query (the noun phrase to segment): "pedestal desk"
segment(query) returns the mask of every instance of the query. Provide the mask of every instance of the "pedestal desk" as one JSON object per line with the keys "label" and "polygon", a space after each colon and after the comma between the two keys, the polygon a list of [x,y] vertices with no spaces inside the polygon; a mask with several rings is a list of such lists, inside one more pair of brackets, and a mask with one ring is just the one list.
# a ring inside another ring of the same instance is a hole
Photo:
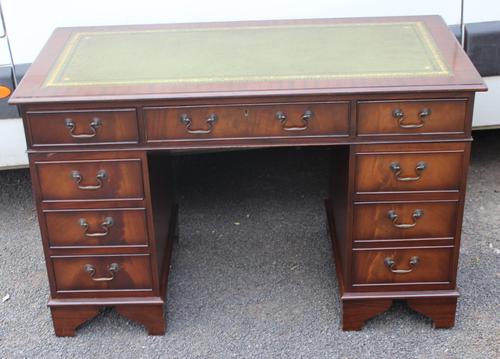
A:
{"label": "pedestal desk", "polygon": [[410,307],[432,319],[436,328],[453,326],[457,299],[457,268],[469,156],[474,93],[487,88],[440,16],[387,18],[298,20],[77,28],[57,28],[9,101],[19,106],[24,122],[34,191],[50,286],[49,306],[57,336],[72,336],[79,325],[95,316],[102,307],[113,306],[122,315],[142,323],[151,334],[165,334],[164,312],[172,243],[176,235],[177,218],[171,150],[184,149],[229,149],[283,146],[331,146],[330,196],[325,203],[341,297],[343,330],[360,330],[367,319],[389,308],[394,299],[405,299]]}

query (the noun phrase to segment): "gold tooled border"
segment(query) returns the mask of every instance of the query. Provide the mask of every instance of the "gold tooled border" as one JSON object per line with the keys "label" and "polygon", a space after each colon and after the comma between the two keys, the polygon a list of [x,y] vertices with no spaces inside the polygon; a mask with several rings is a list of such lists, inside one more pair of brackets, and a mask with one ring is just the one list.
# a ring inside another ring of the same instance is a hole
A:
{"label": "gold tooled border", "polygon": [[76,48],[80,40],[85,36],[93,35],[125,33],[170,32],[182,32],[235,30],[235,27],[161,29],[143,30],[123,30],[99,32],[79,32],[72,35],[43,85],[45,87],[54,87],[106,85],[150,84],[195,83],[199,82],[210,83],[236,81],[297,80],[314,79],[359,78],[407,77],[422,76],[441,76],[451,74],[429,32],[421,20],[414,22],[359,23],[323,24],[268,25],[264,26],[242,26],[237,29],[250,29],[314,27],[369,26],[404,25],[413,26],[419,36],[420,40],[424,42],[439,70],[412,72],[361,73],[345,74],[290,75],[270,76],[216,77],[173,79],[106,81],[91,81],[61,82],[56,80],[65,66],[68,59]]}

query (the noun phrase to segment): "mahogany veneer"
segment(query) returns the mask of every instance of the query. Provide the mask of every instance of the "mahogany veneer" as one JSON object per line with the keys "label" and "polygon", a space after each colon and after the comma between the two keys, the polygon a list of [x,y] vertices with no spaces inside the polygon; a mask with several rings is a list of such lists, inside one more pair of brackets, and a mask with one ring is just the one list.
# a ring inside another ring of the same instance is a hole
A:
{"label": "mahogany veneer", "polygon": [[[466,127],[466,113],[467,99],[458,99],[427,100],[403,101],[362,101],[358,102],[358,121],[357,132],[358,136],[406,135],[411,135],[416,133],[425,134],[464,134]],[[400,111],[401,116],[395,119],[394,111]],[[423,115],[425,110],[430,110],[428,115]]]}
{"label": "mahogany veneer", "polygon": [[[388,309],[395,298],[405,300],[411,308],[432,318],[436,328],[453,326],[457,300],[457,268],[471,136],[474,92],[487,90],[483,81],[439,16],[360,19],[329,19],[57,29],[9,101],[19,106],[24,120],[32,178],[50,286],[50,306],[56,336],[73,336],[77,327],[98,314],[101,307],[114,307],[122,315],[143,324],[152,335],[165,333],[165,306],[173,238],[177,236],[177,213],[174,178],[170,150],[193,149],[248,148],[283,146],[332,146],[330,192],[326,206],[342,306],[342,329],[359,331],[368,319]],[[122,56],[105,56],[116,49]],[[363,37],[368,31],[376,42]],[[163,48],[173,42],[175,48]]]}
{"label": "mahogany veneer", "polygon": [[148,240],[146,210],[143,208],[112,208],[108,209],[86,210],[44,210],[49,241],[50,248],[63,247],[90,247],[95,246],[99,247],[114,246],[138,246],[136,247],[148,246]]}
{"label": "mahogany veneer", "polygon": [[[396,201],[388,202],[356,202],[354,206],[353,222],[354,228],[353,240],[354,244],[367,244],[374,241],[392,242],[400,240],[409,242],[413,240],[424,239],[439,239],[448,240],[451,244],[454,234],[456,225],[458,206],[458,201],[454,200],[443,201],[423,201],[400,202]],[[391,215],[397,215],[396,223],[404,225],[416,223],[414,227],[395,227]],[[414,218],[415,214],[421,213],[420,217]]]}
{"label": "mahogany veneer", "polygon": [[[97,144],[138,143],[138,127],[135,107],[128,109],[101,109],[97,111],[93,110],[59,111],[33,111],[26,113],[26,118],[29,123],[31,138],[34,147],[38,147],[60,145],[72,146],[82,144]],[[88,136],[89,130],[92,135],[92,127],[95,127],[95,136]],[[72,131],[75,136],[68,136],[68,131]],[[65,126],[60,125],[63,121]]]}
{"label": "mahogany veneer", "polygon": [[[349,124],[348,114],[349,108],[349,102],[342,102],[338,103],[310,103],[300,104],[288,103],[268,105],[226,106],[172,107],[144,107],[144,117],[146,124],[146,138],[148,142],[165,142],[170,140],[197,139],[195,140],[221,138],[219,139],[266,137],[303,136],[348,136]],[[187,116],[191,122],[190,132],[186,130],[186,125],[178,120],[183,116]],[[213,129],[207,133],[203,133],[210,129],[210,123],[206,122],[212,114],[216,114],[216,119],[213,125]],[[283,117],[282,121],[276,118],[277,113],[281,113]],[[308,118],[304,119],[305,114],[309,114]]]}

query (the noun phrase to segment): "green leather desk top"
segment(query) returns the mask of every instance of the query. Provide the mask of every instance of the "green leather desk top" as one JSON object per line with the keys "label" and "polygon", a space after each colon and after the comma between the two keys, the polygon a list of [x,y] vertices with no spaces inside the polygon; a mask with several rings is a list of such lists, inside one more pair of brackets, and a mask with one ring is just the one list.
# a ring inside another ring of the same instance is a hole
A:
{"label": "green leather desk top", "polygon": [[197,83],[235,81],[307,79],[332,79],[342,77],[379,77],[448,75],[450,71],[446,65],[439,50],[422,22],[370,23],[335,24],[273,25],[216,28],[137,30],[131,31],[75,32],[66,44],[53,69],[46,78],[44,86],[109,85],[143,83]]}
{"label": "green leather desk top", "polygon": [[483,81],[442,19],[437,16],[420,16],[416,17],[287,20],[242,22],[62,28],[56,30],[10,99],[10,103],[25,103],[205,98],[282,95],[288,96],[307,95],[423,91],[474,91],[486,89]]}

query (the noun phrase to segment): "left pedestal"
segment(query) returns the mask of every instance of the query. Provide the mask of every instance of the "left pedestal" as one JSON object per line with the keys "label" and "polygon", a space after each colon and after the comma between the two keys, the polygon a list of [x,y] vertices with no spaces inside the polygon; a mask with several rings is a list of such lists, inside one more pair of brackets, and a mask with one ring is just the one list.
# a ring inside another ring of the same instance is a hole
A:
{"label": "left pedestal", "polygon": [[121,152],[94,151],[78,153],[38,152],[29,153],[30,166],[51,292],[50,306],[56,336],[74,336],[77,327],[99,314],[102,307],[114,307],[119,314],[144,325],[150,335],[161,335],[165,333],[165,301],[173,239],[176,233],[177,219],[177,209],[175,203],[169,155],[149,155],[143,151],[125,151]]}

